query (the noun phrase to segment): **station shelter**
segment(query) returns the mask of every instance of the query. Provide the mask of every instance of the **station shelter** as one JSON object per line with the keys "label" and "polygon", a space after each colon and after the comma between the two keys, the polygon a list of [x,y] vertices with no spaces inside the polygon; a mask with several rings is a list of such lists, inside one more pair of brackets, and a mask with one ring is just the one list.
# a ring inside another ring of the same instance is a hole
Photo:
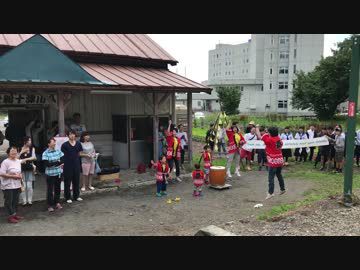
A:
{"label": "station shelter", "polygon": [[123,169],[134,168],[141,162],[145,163],[157,158],[159,144],[158,135],[159,126],[163,125],[166,129],[169,118],[175,121],[175,93],[187,93],[187,129],[189,141],[189,149],[188,153],[190,161],[192,157],[192,93],[211,92],[210,88],[170,71],[167,65],[177,65],[177,61],[149,37],[143,34],[0,34],[0,112],[8,114],[9,124],[22,132],[30,120],[38,119],[45,127],[40,137],[42,149],[46,147],[47,136],[46,131],[50,129],[53,122],[58,121],[59,137],[65,137],[65,126],[70,124],[73,113],[81,113],[81,123],[85,124],[97,151],[104,158]]}

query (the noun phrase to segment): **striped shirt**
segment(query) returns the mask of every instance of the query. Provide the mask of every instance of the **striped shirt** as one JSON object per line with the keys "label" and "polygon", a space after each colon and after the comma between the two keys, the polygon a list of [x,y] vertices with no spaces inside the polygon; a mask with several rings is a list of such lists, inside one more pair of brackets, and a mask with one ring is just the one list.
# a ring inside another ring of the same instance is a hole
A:
{"label": "striped shirt", "polygon": [[[53,162],[60,161],[61,157],[62,157],[65,155],[59,150],[53,149],[55,150],[50,149],[46,149],[48,150],[45,150],[42,156],[42,160],[46,160],[50,162]],[[55,166],[51,167],[46,167],[45,174],[49,176],[60,176],[63,170],[62,169],[60,166]]]}

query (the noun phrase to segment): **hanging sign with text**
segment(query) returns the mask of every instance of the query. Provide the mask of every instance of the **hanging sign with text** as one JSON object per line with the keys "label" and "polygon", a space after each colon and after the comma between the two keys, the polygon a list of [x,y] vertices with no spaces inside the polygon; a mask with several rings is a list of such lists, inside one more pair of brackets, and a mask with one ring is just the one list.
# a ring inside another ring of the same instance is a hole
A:
{"label": "hanging sign with text", "polygon": [[[303,148],[320,146],[329,145],[329,140],[325,137],[320,137],[311,139],[295,140],[283,140],[283,145],[282,149],[286,149]],[[250,141],[246,142],[243,146],[243,149],[247,150],[256,149],[265,149],[265,145],[263,141],[261,140],[256,140],[254,141]]]}

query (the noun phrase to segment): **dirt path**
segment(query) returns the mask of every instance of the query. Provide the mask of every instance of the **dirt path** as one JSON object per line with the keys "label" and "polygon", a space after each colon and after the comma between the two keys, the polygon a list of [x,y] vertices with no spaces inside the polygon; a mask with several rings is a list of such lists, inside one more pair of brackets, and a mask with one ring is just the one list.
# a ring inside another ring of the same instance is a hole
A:
{"label": "dirt path", "polygon": [[[248,219],[255,221],[257,215],[275,205],[292,202],[302,199],[303,193],[313,187],[312,183],[294,180],[287,181],[288,194],[281,196],[276,196],[272,200],[264,202],[267,184],[267,172],[252,172],[245,174],[239,179],[235,179],[230,183],[234,186],[230,190],[220,191],[205,188],[203,197],[199,198],[192,197],[192,182],[188,179],[178,184],[170,184],[168,188],[169,198],[181,197],[180,203],[166,204],[166,198],[155,198],[155,186],[151,186],[86,197],[83,202],[65,206],[63,210],[57,213],[48,214],[43,203],[34,205],[31,209],[27,208],[20,208],[21,214],[25,216],[25,221],[16,225],[6,223],[4,209],[0,208],[0,235],[194,235],[200,228],[211,224],[221,226],[228,222]],[[263,203],[264,207],[256,210],[253,206],[258,203]],[[279,192],[278,185],[275,192]]]}

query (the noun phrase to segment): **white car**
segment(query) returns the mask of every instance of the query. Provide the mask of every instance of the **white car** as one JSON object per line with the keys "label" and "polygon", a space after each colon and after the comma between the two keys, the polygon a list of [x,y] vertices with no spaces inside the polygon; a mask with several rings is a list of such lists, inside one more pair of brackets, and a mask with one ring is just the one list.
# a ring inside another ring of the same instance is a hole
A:
{"label": "white car", "polygon": [[205,118],[205,114],[202,112],[195,112],[194,117],[196,119]]}

